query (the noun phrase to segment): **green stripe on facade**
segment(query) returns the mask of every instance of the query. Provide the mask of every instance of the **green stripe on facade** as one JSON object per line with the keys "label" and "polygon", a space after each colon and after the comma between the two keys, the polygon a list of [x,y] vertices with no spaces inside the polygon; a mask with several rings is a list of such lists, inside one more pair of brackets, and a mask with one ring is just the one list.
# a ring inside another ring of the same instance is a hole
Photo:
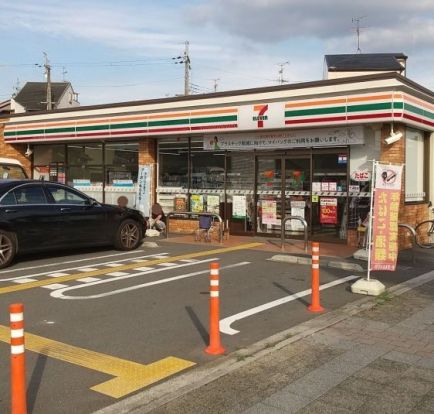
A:
{"label": "green stripe on facade", "polygon": [[44,134],[45,131],[43,129],[40,129],[36,130],[32,130],[16,131],[9,133],[7,132],[4,134],[7,136],[10,134],[10,136],[17,136],[31,134]]}
{"label": "green stripe on facade", "polygon": [[[384,110],[389,109],[389,111],[392,107],[392,103],[390,102],[386,102],[382,103],[368,104],[357,105],[353,105],[347,106],[347,112],[361,112],[375,110]],[[399,109],[395,106],[394,104],[394,108]]]}
{"label": "green stripe on facade", "polygon": [[285,117],[295,117],[299,116],[316,115],[321,115],[332,114],[345,113],[346,111],[346,107],[344,106],[341,106],[337,107],[318,108],[299,110],[285,111]]}
{"label": "green stripe on facade", "polygon": [[160,126],[179,125],[188,125],[189,123],[189,119],[175,119],[173,120],[169,120],[153,121],[149,121],[148,125],[149,127]]}
{"label": "green stripe on facade", "polygon": [[417,107],[407,103],[405,103],[404,109],[422,116],[432,119],[434,119],[434,112],[431,112],[427,110]]}
{"label": "green stripe on facade", "polygon": [[115,129],[140,128],[144,128],[148,127],[148,123],[146,122],[134,122],[136,123],[120,124],[114,124],[110,125],[110,129]]}
{"label": "green stripe on facade", "polygon": [[230,115],[226,116],[215,117],[197,118],[192,118],[190,121],[191,124],[207,123],[220,122],[237,121],[237,115]]}

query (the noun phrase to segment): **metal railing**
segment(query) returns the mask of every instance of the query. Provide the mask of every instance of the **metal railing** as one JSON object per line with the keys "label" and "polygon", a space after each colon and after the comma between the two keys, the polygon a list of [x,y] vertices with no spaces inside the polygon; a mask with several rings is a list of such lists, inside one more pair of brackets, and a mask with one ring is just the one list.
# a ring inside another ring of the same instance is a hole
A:
{"label": "metal railing", "polygon": [[300,221],[303,225],[304,229],[304,247],[306,254],[308,250],[308,226],[307,222],[303,217],[299,216],[286,216],[282,223],[281,230],[281,250],[284,251],[285,238],[286,228],[286,222],[290,220],[296,220]]}
{"label": "metal railing", "polygon": [[166,216],[166,240],[169,236],[169,226],[170,218],[173,217],[181,217],[185,216],[192,217],[206,216],[210,216],[217,219],[219,222],[219,243],[223,243],[223,233],[224,235],[223,221],[220,215],[212,213],[208,213],[186,212],[179,212],[171,211],[173,212],[169,212]]}

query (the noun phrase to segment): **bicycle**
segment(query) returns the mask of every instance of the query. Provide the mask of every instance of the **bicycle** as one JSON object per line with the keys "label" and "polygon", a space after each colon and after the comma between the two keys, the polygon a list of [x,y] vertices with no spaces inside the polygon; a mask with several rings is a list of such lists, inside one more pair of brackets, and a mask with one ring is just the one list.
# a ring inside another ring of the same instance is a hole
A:
{"label": "bicycle", "polygon": [[416,237],[416,244],[420,247],[429,249],[434,247],[434,219],[426,220],[420,223],[415,227]]}

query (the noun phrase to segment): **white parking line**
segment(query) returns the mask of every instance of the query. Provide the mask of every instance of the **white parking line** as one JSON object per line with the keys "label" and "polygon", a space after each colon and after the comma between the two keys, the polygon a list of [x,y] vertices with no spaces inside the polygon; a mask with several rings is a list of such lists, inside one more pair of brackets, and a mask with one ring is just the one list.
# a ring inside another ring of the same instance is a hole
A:
{"label": "white parking line", "polygon": [[176,266],[176,263],[170,262],[166,262],[168,263],[159,263],[158,266],[165,267],[171,267]]}
{"label": "white parking line", "polygon": [[68,286],[69,285],[59,284],[52,284],[43,286],[42,287],[46,289],[53,290],[64,288]]}
{"label": "white parking line", "polygon": [[[221,332],[229,335],[233,335],[241,332],[230,327],[232,324],[237,321],[280,305],[293,301],[297,299],[311,294],[311,288],[276,300],[253,308],[247,310],[226,318],[222,319],[219,324]],[[359,276],[349,276],[344,278],[338,279],[320,286],[320,291],[346,282],[361,277]]]}
{"label": "white parking line", "polygon": [[35,280],[37,279],[26,278],[28,277],[24,277],[16,280],[12,280],[16,283],[23,284],[33,282],[37,281]]}
{"label": "white parking line", "polygon": [[98,270],[97,268],[91,267],[81,267],[83,268],[78,268],[77,271],[82,272],[90,272]]}
{"label": "white parking line", "polygon": [[[95,299],[118,294],[151,286],[162,284],[204,274],[209,274],[209,268],[204,270],[195,272],[172,277],[151,282],[145,283],[111,291],[104,293],[86,296],[67,296],[63,295],[64,292],[90,286],[86,285],[73,286],[54,291],[50,295],[57,298],[64,299],[80,300],[87,299]],[[249,264],[251,262],[242,262],[221,267],[220,270],[242,266]],[[215,258],[200,261],[200,263],[218,260]],[[130,275],[130,277],[136,277],[148,272],[138,273],[139,274]],[[157,272],[167,270],[163,268],[154,271]],[[188,266],[188,264],[178,265],[178,267]],[[97,284],[97,282],[91,285]]]}
{"label": "white parking line", "polygon": [[101,280],[100,278],[90,277],[87,277],[83,278],[77,279],[77,282],[89,283]]}
{"label": "white parking line", "polygon": [[[85,261],[94,260],[105,258],[109,258],[117,256],[132,254],[135,254],[140,253],[137,250],[133,251],[119,253],[116,253],[108,255],[85,258],[67,261],[62,261],[62,264],[76,263]],[[40,268],[58,265],[57,261],[54,263],[47,263],[42,265],[32,266],[21,268],[9,269],[1,271],[0,270],[0,275],[15,272]],[[131,258],[127,259],[125,260],[131,260]],[[159,253],[162,254],[168,254],[166,253]]]}
{"label": "white parking line", "polygon": [[[79,271],[79,269],[84,267],[72,267],[70,268],[57,269],[57,272],[44,272],[23,276],[7,278],[0,278],[0,282],[13,281],[28,278],[41,276],[52,275],[60,272],[73,271]],[[127,259],[121,259],[116,261],[95,263],[91,265],[95,266],[101,266],[106,265],[109,263],[119,263],[132,260],[129,258]],[[143,258],[151,258],[158,257],[154,253],[150,255],[140,256]],[[164,258],[168,257],[168,253],[159,253],[158,256],[165,255],[162,257]],[[68,272],[63,275],[69,274]],[[140,261],[146,261],[145,259]],[[20,282],[15,282],[18,283]],[[22,282],[25,283],[27,282]]]}
{"label": "white parking line", "polygon": [[70,273],[56,272],[58,273],[53,273],[47,274],[47,277],[52,277],[54,278],[68,275]]}

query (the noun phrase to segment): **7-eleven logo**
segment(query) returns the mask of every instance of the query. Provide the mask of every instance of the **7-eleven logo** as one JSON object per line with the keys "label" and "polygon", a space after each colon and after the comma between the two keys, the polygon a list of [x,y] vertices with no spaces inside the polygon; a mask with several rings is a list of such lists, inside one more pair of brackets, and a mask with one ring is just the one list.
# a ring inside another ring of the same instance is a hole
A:
{"label": "7-eleven logo", "polygon": [[257,127],[262,129],[264,125],[264,121],[268,119],[268,116],[264,114],[268,111],[268,104],[266,105],[255,105],[254,108],[254,112],[257,112],[257,115],[253,116],[253,121],[257,121]]}

